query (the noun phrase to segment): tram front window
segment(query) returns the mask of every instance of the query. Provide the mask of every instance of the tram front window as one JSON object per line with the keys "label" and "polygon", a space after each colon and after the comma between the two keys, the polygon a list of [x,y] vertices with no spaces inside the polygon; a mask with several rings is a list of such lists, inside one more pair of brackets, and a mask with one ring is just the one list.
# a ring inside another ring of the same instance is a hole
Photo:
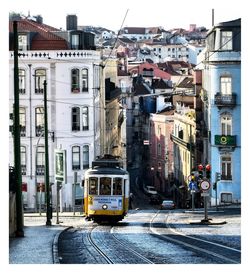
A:
{"label": "tram front window", "polygon": [[98,185],[98,178],[94,177],[90,177],[89,180],[89,194],[94,195],[98,194],[97,193]]}
{"label": "tram front window", "polygon": [[114,178],[113,181],[113,195],[122,195],[122,178]]}
{"label": "tram front window", "polygon": [[100,195],[111,195],[111,178],[109,177],[104,177],[100,178]]}

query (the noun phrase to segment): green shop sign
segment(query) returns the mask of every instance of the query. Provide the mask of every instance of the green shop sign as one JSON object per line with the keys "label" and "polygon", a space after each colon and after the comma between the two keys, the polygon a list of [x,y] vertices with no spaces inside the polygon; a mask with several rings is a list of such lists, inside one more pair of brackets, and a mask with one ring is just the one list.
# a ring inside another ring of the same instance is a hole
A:
{"label": "green shop sign", "polygon": [[228,135],[229,136],[221,135],[215,135],[215,145],[230,146],[235,146],[236,144],[236,136],[232,136]]}

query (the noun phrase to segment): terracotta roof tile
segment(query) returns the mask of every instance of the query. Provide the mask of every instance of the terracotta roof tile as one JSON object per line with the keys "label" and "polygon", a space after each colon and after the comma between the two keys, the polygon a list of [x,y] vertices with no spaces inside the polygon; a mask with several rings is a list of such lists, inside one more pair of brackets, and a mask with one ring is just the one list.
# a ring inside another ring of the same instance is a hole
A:
{"label": "terracotta roof tile", "polygon": [[[60,37],[54,34],[53,31],[59,31],[56,28],[49,26],[45,24],[41,24],[31,20],[26,19],[22,19],[17,22],[18,32],[23,32],[32,33],[36,34],[32,37],[31,46],[31,50],[49,50],[68,49],[67,41]],[[9,23],[9,32],[13,32],[13,23],[11,20]],[[10,44],[10,50],[13,47],[11,43]]]}

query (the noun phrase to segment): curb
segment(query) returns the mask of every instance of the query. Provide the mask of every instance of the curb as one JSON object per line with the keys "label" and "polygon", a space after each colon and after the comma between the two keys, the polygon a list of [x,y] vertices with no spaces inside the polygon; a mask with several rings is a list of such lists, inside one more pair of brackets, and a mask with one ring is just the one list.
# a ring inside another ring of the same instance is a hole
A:
{"label": "curb", "polygon": [[58,244],[59,236],[64,232],[71,228],[73,228],[73,226],[70,226],[61,231],[57,233],[54,237],[52,245],[52,252],[53,264],[60,264],[60,260],[58,254]]}

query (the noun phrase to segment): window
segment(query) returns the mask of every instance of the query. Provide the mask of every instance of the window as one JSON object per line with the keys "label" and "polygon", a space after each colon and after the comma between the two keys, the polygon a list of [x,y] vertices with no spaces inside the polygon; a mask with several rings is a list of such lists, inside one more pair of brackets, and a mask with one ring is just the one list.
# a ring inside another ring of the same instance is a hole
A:
{"label": "window", "polygon": [[20,136],[22,137],[26,136],[26,111],[24,107],[20,107],[19,110],[20,126]]}
{"label": "window", "polygon": [[[88,69],[85,68],[81,70],[81,75],[79,69],[72,69],[71,72],[71,92],[74,93],[79,93],[81,88],[82,92],[88,92]],[[81,76],[81,81],[80,79]]]}
{"label": "window", "polygon": [[25,89],[26,85],[25,82],[26,84],[25,79],[25,70],[23,69],[19,69],[19,93],[21,94],[25,94]]}
{"label": "window", "polygon": [[113,195],[122,195],[122,178],[116,177],[118,178],[113,178]]}
{"label": "window", "polygon": [[36,132],[35,132],[37,137],[41,135],[43,133],[44,129],[44,108],[42,107],[37,107],[35,110],[35,128]]}
{"label": "window", "polygon": [[18,50],[23,51],[29,50],[28,49],[28,39],[26,34],[19,34],[18,37]]}
{"label": "window", "polygon": [[98,194],[98,178],[94,177],[90,177],[89,180],[89,194],[94,195]]}
{"label": "window", "polygon": [[160,156],[161,156],[161,144],[159,142],[157,145],[157,155]]}
{"label": "window", "polygon": [[39,175],[44,175],[45,169],[45,153],[44,146],[39,146],[37,147],[36,162],[36,174]]}
{"label": "window", "polygon": [[80,109],[79,107],[76,107],[72,108],[72,131],[80,131]]}
{"label": "window", "polygon": [[111,195],[111,178],[109,177],[101,177],[100,180],[100,195]]}
{"label": "window", "polygon": [[221,158],[221,179],[224,180],[232,180],[232,170],[231,155],[223,155]]}
{"label": "window", "polygon": [[224,135],[232,135],[232,120],[231,116],[225,115],[221,117],[221,134]]}
{"label": "window", "polygon": [[232,193],[221,193],[221,202],[226,203],[232,203]]}
{"label": "window", "polygon": [[88,106],[87,108],[86,106],[82,108],[82,130],[84,131],[89,130],[89,125],[88,110]]}
{"label": "window", "polygon": [[21,173],[22,175],[26,175],[26,148],[25,146],[21,146],[20,149],[20,153],[21,153],[20,157],[22,158],[20,158],[21,162]]}
{"label": "window", "polygon": [[82,92],[88,92],[88,69],[82,69]]}
{"label": "window", "polygon": [[80,35],[78,34],[73,34],[71,37],[71,49],[76,49],[76,50],[80,49]]}
{"label": "window", "polygon": [[78,146],[73,146],[72,149],[72,170],[80,170],[80,147]]}
{"label": "window", "polygon": [[232,50],[233,48],[232,31],[221,31],[221,45],[220,49],[223,50]]}
{"label": "window", "polygon": [[45,69],[37,69],[35,72],[35,94],[43,94],[44,88],[44,82],[46,79],[46,73]]}
{"label": "window", "polygon": [[72,69],[71,74],[71,92],[74,93],[79,93],[80,91],[79,73],[79,69]]}
{"label": "window", "polygon": [[88,145],[84,145],[83,148],[83,169],[85,169],[89,168],[89,147]]}
{"label": "window", "polygon": [[220,80],[220,86],[222,95],[231,95],[232,93],[232,88],[231,77],[221,77]]}

